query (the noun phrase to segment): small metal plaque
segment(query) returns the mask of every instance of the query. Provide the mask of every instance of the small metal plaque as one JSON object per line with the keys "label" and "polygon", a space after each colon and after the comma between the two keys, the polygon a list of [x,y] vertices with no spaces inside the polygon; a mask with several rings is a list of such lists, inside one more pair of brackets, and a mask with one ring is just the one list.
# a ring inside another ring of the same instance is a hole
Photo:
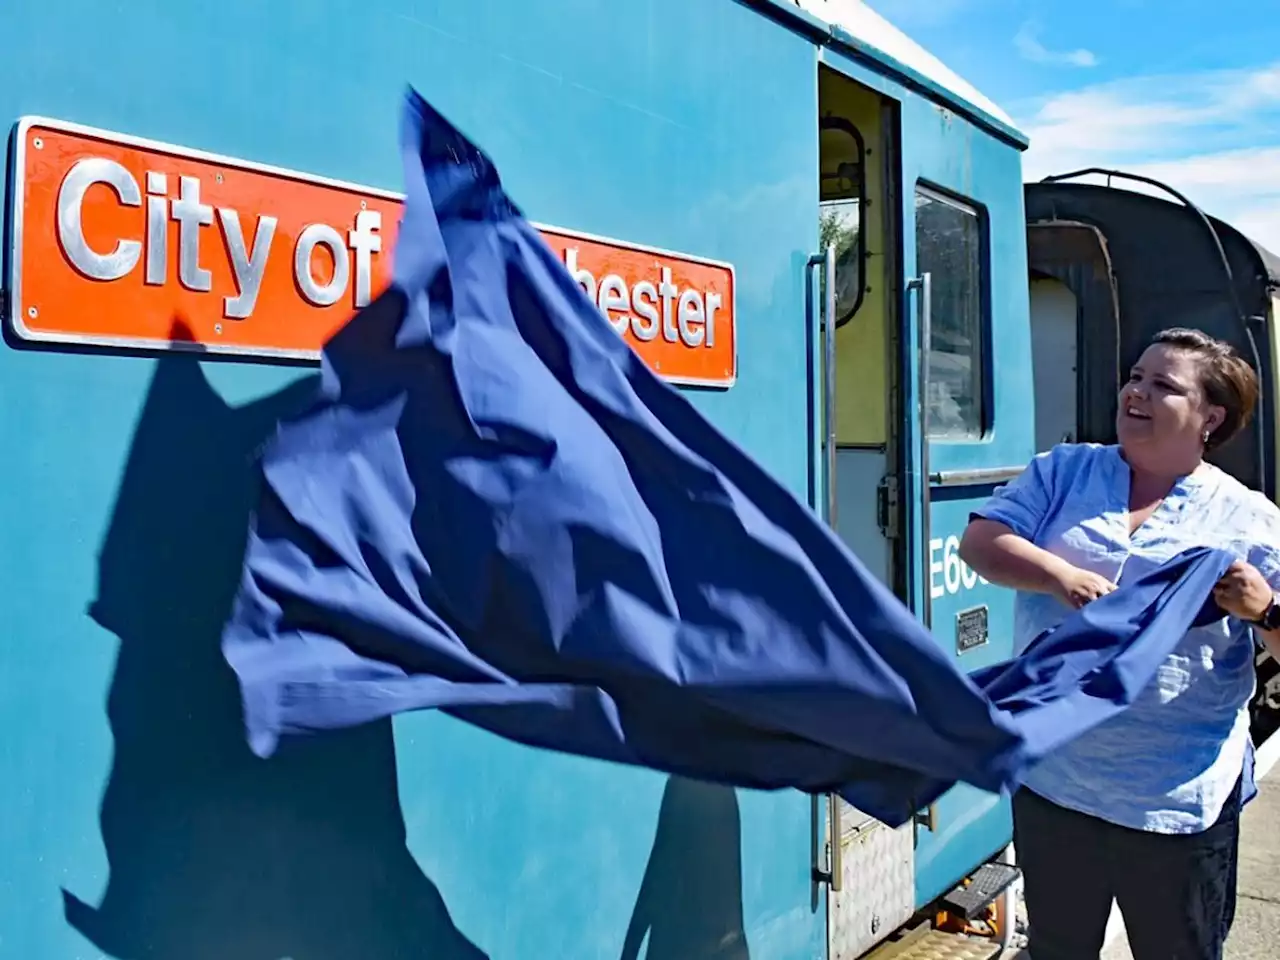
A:
{"label": "small metal plaque", "polygon": [[959,612],[956,616],[956,646],[958,655],[988,644],[989,639],[989,613],[988,606],[984,605]]}

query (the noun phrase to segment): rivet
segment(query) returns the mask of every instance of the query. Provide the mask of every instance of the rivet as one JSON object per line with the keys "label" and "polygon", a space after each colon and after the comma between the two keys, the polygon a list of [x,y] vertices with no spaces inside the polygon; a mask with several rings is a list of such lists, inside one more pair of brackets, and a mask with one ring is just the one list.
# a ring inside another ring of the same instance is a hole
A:
{"label": "rivet", "polygon": [[224,180],[222,173],[216,173],[215,179],[217,183],[222,183]]}
{"label": "rivet", "polygon": [[366,210],[367,208],[367,202],[363,200],[360,201],[360,206],[361,210]]}
{"label": "rivet", "polygon": [[42,149],[44,144],[42,138],[36,137],[32,142],[35,149]]}
{"label": "rivet", "polygon": [[215,333],[220,334],[223,332],[222,324],[218,323],[219,324],[215,324]]}
{"label": "rivet", "polygon": [[36,307],[33,306],[28,308],[27,313],[29,318],[34,319],[38,317],[38,311]]}

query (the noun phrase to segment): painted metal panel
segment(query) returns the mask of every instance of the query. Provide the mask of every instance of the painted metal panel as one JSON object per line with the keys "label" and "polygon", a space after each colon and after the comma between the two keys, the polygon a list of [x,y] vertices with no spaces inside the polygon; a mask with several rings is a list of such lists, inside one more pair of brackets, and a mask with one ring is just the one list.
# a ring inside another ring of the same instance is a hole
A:
{"label": "painted metal panel", "polygon": [[836,532],[872,574],[891,588],[891,548],[878,523],[878,488],[889,469],[885,453],[881,450],[852,448],[837,450],[835,476],[837,505]]}
{"label": "painted metal panel", "polygon": [[[985,470],[1024,465],[1034,453],[1028,292],[1020,153],[1014,146],[909,89],[890,94],[900,99],[902,245],[904,278],[917,275],[914,195],[918,184],[964,200],[980,209],[985,231],[986,399],[988,429],[979,440],[928,443],[927,463],[921,462],[918,436],[905,438],[914,450],[913,482],[903,494],[915,506],[909,523],[913,577],[911,600],[917,610],[929,614],[939,645],[957,655],[966,670],[1009,657],[1012,652],[1012,593],[982,582],[959,560],[956,549],[970,509],[991,494],[993,483],[949,486],[930,484],[932,505],[927,523],[917,507],[926,499],[920,468],[931,474]],[[927,904],[1010,841],[1012,830],[1008,801],[959,786],[936,804],[933,832],[923,827],[916,833],[916,903]],[[918,409],[920,313],[918,291],[903,289],[900,364],[907,384],[906,409]],[[988,641],[962,655],[956,651],[957,614],[985,606]],[[854,60],[825,49],[823,62],[865,84],[886,91],[885,81]]]}
{"label": "painted metal panel", "polygon": [[[257,762],[243,744],[236,690],[218,655],[217,632],[234,584],[252,488],[248,463],[277,415],[305,401],[307,369],[188,357],[88,354],[7,340],[0,350],[0,434],[8,482],[0,501],[7,627],[0,668],[0,923],[5,954],[51,960],[89,956],[216,957],[611,957],[662,956],[746,956],[813,959],[824,955],[824,915],[810,879],[810,801],[800,795],[707,790],[640,771],[526,750],[437,715],[422,715],[289,747],[275,761]],[[815,53],[812,43],[736,3],[624,0],[601,12],[585,0],[390,1],[352,6],[230,0],[216,9],[139,0],[120,5],[54,0],[6,8],[6,55],[0,62],[0,117],[40,114],[386,189],[399,187],[395,122],[402,83],[411,81],[492,152],[512,193],[535,220],[733,263],[737,269],[738,384],[725,392],[690,392],[696,404],[801,496],[809,469],[802,276],[817,222]]]}

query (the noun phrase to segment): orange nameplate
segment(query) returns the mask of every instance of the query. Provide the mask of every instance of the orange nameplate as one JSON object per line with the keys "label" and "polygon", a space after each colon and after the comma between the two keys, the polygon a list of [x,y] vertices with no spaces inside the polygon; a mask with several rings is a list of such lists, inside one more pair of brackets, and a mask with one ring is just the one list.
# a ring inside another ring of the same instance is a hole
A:
{"label": "orange nameplate", "polygon": [[[26,340],[135,348],[183,347],[239,355],[315,358],[329,337],[387,285],[402,201],[398,194],[47,120],[27,118],[19,124],[10,284],[14,330]],[[676,383],[728,387],[736,376],[736,322],[732,266],[539,225],[542,235],[614,328],[657,374]]]}

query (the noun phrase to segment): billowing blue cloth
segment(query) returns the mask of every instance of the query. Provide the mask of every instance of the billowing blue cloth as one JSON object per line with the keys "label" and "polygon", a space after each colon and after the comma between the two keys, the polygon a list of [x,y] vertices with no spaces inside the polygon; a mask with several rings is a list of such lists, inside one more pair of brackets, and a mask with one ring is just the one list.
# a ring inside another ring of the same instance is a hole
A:
{"label": "billowing blue cloth", "polygon": [[1231,558],[1209,550],[1189,553],[1070,619],[1019,661],[971,680],[813,513],[714,428],[677,391],[657,379],[615,333],[505,194],[490,160],[411,91],[401,125],[407,200],[390,289],[351,321],[326,347],[319,395],[310,410],[283,424],[262,457],[263,494],[252,524],[240,591],[224,634],[223,649],[241,684],[250,745],[269,756],[281,736],[350,726],[410,710],[434,708],[521,743],[747,787],[837,791],[858,808],[897,825],[958,780],[994,791],[1010,788],[1044,752],[1122,709],[1145,684],[1189,621],[1205,614],[1209,591]]}

